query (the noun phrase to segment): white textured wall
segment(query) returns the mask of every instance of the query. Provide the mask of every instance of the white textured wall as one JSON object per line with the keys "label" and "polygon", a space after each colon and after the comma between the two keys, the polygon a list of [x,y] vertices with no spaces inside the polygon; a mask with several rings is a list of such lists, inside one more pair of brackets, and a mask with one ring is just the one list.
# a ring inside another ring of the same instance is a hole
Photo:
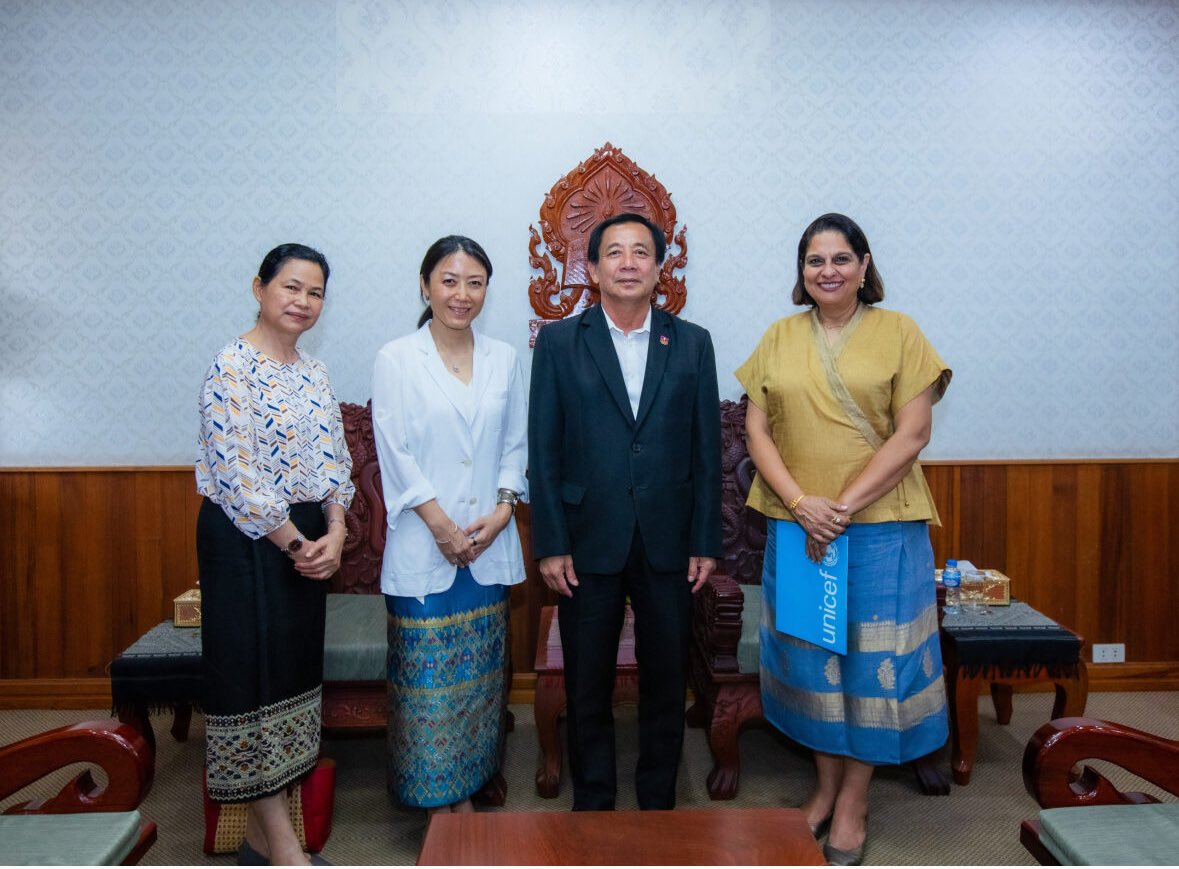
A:
{"label": "white textured wall", "polygon": [[805,223],[824,210],[846,210],[869,232],[892,305],[913,315],[956,371],[926,456],[934,459],[1179,456],[1179,15],[1175,2],[837,0],[566,3],[561,0],[338,1],[0,0],[0,465],[184,464],[194,453],[197,386],[215,350],[253,321],[250,278],[269,247],[293,239],[321,247],[333,265],[327,311],[305,346],[327,362],[342,400],[366,400],[371,360],[381,343],[410,329],[419,311],[415,271],[427,244],[455,231],[481,240],[496,266],[482,328],[527,350],[527,231],[550,184],[609,139],[666,184],[689,231],[688,316],[715,335],[723,397],[739,395],[732,374],[771,319],[788,314],[794,244]]}

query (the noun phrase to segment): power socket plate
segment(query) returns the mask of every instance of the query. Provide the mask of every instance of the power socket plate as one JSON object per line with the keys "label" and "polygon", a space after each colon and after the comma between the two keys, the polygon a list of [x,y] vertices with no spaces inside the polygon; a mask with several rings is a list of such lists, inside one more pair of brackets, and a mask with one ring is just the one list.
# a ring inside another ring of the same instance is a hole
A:
{"label": "power socket plate", "polygon": [[1123,663],[1125,660],[1125,647],[1123,643],[1112,643],[1110,644],[1094,644],[1092,648],[1092,659],[1093,663]]}

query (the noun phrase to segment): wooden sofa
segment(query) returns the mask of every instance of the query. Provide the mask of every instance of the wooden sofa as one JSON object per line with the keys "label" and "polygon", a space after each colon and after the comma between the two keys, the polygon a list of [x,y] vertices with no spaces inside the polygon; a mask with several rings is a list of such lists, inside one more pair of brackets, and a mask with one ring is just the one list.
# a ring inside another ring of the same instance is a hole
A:
{"label": "wooden sofa", "polygon": [[1172,865],[1179,854],[1179,802],[1161,802],[1156,796],[1136,791],[1123,792],[1107,777],[1082,761],[1097,760],[1112,764],[1173,796],[1179,796],[1179,741],[1163,738],[1122,724],[1081,717],[1050,720],[1035,733],[1025,748],[1023,767],[1024,786],[1043,809],[1038,818],[1021,824],[1020,841],[1042,865],[1100,864],[1105,865]]}
{"label": "wooden sofa", "polygon": [[[745,417],[748,398],[743,395],[739,402],[721,401],[722,467],[722,524],[724,559],[714,574],[696,596],[689,678],[695,701],[687,716],[690,724],[705,727],[714,765],[707,778],[707,787],[712,800],[733,799],[738,791],[740,772],[739,734],[743,727],[765,723],[760,692],[758,635],[761,611],[761,575],[766,537],[766,517],[744,506],[755,470],[745,445]],[[936,752],[914,763],[919,788],[928,795],[949,794],[949,782],[936,765]]]}
{"label": "wooden sofa", "polygon": [[153,771],[153,754],[144,737],[131,726],[114,720],[85,722],[45,732],[0,748],[0,802],[70,765],[82,763],[101,769],[107,784],[99,785],[89,768],[77,775],[54,795],[10,806],[0,817],[0,860],[7,864],[26,865],[70,864],[77,865],[131,865],[137,863],[157,838],[156,824],[142,817],[137,809],[150,788]]}

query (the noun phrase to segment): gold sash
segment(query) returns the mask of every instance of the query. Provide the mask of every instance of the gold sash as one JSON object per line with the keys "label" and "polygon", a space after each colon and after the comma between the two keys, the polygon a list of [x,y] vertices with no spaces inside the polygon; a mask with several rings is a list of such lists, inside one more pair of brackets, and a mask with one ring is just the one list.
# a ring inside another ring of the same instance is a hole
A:
{"label": "gold sash", "polygon": [[861,304],[840,333],[833,345],[828,344],[824,330],[820,322],[817,308],[811,309],[812,335],[818,355],[827,377],[829,387],[833,395],[854,426],[863,436],[872,449],[878,451],[882,446],[884,441],[872,426],[868,419],[853,397],[836,368],[836,359],[869,308]]}

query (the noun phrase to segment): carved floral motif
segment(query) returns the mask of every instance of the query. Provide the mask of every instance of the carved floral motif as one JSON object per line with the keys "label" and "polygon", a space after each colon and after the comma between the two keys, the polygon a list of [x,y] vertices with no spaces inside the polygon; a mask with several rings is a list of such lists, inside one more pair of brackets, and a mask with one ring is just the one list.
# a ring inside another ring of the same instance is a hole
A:
{"label": "carved floral motif", "polygon": [[687,296],[684,278],[673,274],[687,264],[686,227],[675,232],[676,212],[669,195],[661,183],[623,154],[621,150],[608,142],[551,187],[540,209],[540,231],[530,225],[529,264],[541,273],[529,282],[529,300],[540,319],[532,322],[533,340],[543,322],[561,319],[582,310],[598,301],[598,290],[588,272],[587,241],[592,228],[603,219],[624,211],[639,213],[662,227],[669,248],[651,302],[672,314],[681,311]]}

